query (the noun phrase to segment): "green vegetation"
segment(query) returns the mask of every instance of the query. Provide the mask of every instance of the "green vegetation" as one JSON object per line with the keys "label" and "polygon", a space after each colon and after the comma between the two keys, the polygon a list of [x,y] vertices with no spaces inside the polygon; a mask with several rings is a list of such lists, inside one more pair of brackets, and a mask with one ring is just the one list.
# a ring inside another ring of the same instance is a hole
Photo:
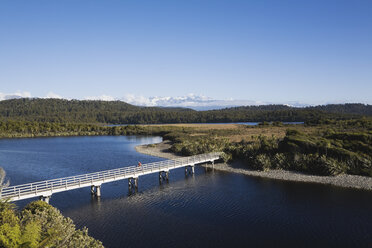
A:
{"label": "green vegetation", "polygon": [[65,124],[59,123],[14,121],[0,122],[0,137],[29,137],[52,136],[90,135],[158,135],[173,142],[171,151],[184,155],[193,155],[215,151],[224,151],[226,155],[225,159],[240,159],[246,162],[249,168],[262,170],[275,169],[295,170],[320,175],[334,175],[342,173],[372,176],[371,158],[372,150],[372,119],[362,119],[352,120],[322,120],[310,121],[303,125],[284,125],[279,122],[266,123],[256,126],[230,125],[175,125],[171,126],[159,125],[134,125],[109,127],[90,124]]}
{"label": "green vegetation", "polygon": [[19,121],[0,121],[0,138],[14,138],[37,137],[46,137],[69,136],[86,136],[109,135],[161,135],[173,129],[172,127],[168,128],[160,127],[147,127],[135,125],[121,126],[115,126],[111,127],[94,124],[76,123],[64,123]]}
{"label": "green vegetation", "polygon": [[[66,247],[87,248],[85,247],[99,248],[103,247],[102,243],[89,236],[87,229],[77,230],[71,219],[63,216],[59,210],[42,201],[36,201],[29,204],[21,211],[17,211],[14,204],[10,203],[6,200],[0,199],[0,247],[5,248],[19,248]],[[4,182],[5,176],[5,172],[0,166],[0,191],[9,184]]]}
{"label": "green vegetation", "polygon": [[[336,121],[325,121],[330,124],[319,126],[308,133],[299,131],[300,128],[294,129],[288,129],[284,137],[266,136],[254,136],[250,141],[232,142],[225,137],[231,135],[232,130],[207,131],[201,134],[198,130],[199,135],[193,136],[190,130],[185,131],[171,132],[163,137],[174,142],[171,151],[186,155],[192,155],[215,151],[222,151],[226,153],[226,158],[240,159],[246,162],[247,166],[252,169],[262,170],[277,169],[294,170],[319,175],[336,175],[342,173],[368,176],[372,176],[372,120],[362,119],[360,120]],[[305,126],[303,129],[309,131]]]}
{"label": "green vegetation", "polygon": [[28,137],[58,136],[93,135],[104,135],[108,133],[106,129],[101,126],[88,124],[68,124],[60,123],[40,122],[18,121],[0,121],[0,137],[5,138]]}
{"label": "green vegetation", "polygon": [[60,211],[48,204],[42,201],[30,202],[22,211],[17,212],[13,204],[6,202],[0,202],[0,247],[9,248],[21,248],[25,247],[29,248],[44,247],[71,247],[82,248],[89,247],[96,248],[103,247],[102,243],[89,236],[87,229],[77,230],[71,219],[63,216]]}
{"label": "green vegetation", "polygon": [[202,111],[195,111],[190,109],[178,108],[142,107],[135,106],[119,101],[86,101],[54,99],[13,99],[11,100],[0,101],[0,120],[5,121],[13,120],[18,121],[43,122],[64,123],[100,123],[123,124],[143,124],[166,123],[194,123],[243,122],[256,121],[260,122],[267,121],[305,121],[324,118],[341,119],[356,118],[362,115],[372,115],[372,106],[360,104],[345,104],[298,108],[281,105],[273,105],[253,106],[229,108],[220,110]]}

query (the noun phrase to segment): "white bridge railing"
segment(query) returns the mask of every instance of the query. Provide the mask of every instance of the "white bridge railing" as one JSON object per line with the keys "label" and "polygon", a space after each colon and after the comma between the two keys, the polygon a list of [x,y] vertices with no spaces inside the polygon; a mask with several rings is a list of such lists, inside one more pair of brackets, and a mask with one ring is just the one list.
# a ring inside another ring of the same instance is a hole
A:
{"label": "white bridge railing", "polygon": [[84,187],[120,180],[163,171],[168,171],[172,169],[208,162],[212,162],[220,158],[221,153],[209,153],[193,156],[180,158],[171,160],[167,160],[145,164],[139,167],[137,166],[131,166],[91,173],[43,181],[36,182],[13,186],[6,187],[1,190],[0,199],[8,199],[12,201],[20,200],[45,195],[74,189]]}

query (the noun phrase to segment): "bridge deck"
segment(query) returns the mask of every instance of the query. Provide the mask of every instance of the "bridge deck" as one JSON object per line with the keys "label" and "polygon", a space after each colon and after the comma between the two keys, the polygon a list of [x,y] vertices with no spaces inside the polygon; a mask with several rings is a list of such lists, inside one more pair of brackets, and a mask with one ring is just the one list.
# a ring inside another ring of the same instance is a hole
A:
{"label": "bridge deck", "polygon": [[71,190],[84,187],[93,186],[100,186],[101,184],[125,179],[132,178],[136,178],[143,175],[159,172],[167,171],[178,168],[209,162],[213,162],[216,160],[220,159],[221,153],[208,153],[210,154],[205,154],[187,157],[176,159],[144,164],[140,167],[136,166],[132,166],[86,174],[55,179],[13,186],[3,188],[0,195],[0,199],[9,199],[10,201],[14,201],[37,197],[45,197],[50,196],[54,193]]}

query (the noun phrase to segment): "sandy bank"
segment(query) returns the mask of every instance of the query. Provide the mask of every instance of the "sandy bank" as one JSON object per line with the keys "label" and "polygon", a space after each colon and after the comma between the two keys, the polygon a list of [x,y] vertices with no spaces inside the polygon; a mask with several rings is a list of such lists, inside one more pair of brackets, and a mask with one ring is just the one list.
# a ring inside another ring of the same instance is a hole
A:
{"label": "sandy bank", "polygon": [[[230,164],[219,163],[215,165],[215,169],[219,170],[233,173],[237,173],[246,175],[279,180],[313,183],[329,184],[330,185],[348,188],[354,188],[359,189],[372,190],[372,178],[368,177],[352,175],[324,176],[319,176],[309,175],[297,172],[288,171],[280,170],[260,171],[248,170],[250,169],[235,168]],[[178,158],[179,156],[170,152],[169,149],[171,145],[168,141],[156,144],[137,146],[136,148],[137,152],[149,155],[154,156],[170,159]]]}

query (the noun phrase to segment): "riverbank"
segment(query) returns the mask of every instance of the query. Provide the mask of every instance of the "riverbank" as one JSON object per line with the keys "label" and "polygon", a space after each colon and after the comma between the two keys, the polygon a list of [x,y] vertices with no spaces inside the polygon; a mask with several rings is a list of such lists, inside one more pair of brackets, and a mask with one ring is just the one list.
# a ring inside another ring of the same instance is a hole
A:
{"label": "riverbank", "polygon": [[[234,173],[243,174],[245,175],[271,179],[289,181],[299,182],[314,183],[327,184],[340,187],[349,188],[361,189],[368,190],[372,190],[372,178],[363,176],[351,175],[323,176],[318,176],[305,174],[298,172],[279,170],[259,171],[251,170],[243,168],[235,168],[237,165],[234,163],[217,163],[214,168],[217,170]],[[143,145],[135,147],[137,152],[149,155],[154,156],[171,159],[182,157],[173,153],[169,151],[171,144],[169,141],[165,141],[157,144]]]}

